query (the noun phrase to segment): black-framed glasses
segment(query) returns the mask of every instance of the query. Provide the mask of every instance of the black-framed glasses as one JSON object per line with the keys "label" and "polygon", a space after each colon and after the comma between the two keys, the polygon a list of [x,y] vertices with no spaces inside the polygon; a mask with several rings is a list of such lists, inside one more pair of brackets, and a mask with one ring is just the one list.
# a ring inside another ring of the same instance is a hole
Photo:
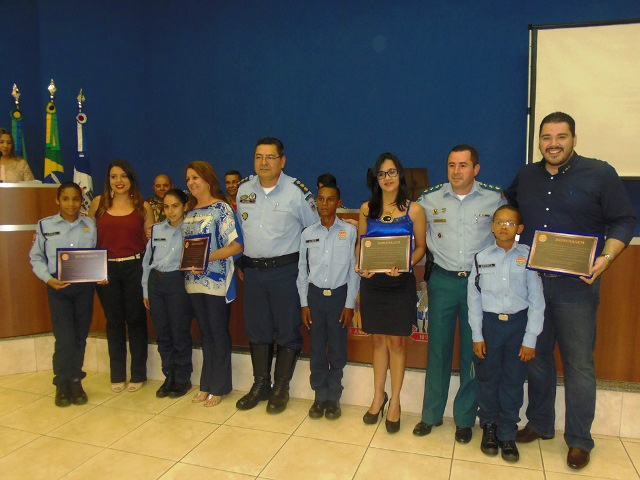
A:
{"label": "black-framed glasses", "polygon": [[255,160],[261,162],[266,159],[268,162],[272,162],[276,160],[277,159],[281,158],[281,156],[271,155],[265,155],[267,156],[261,155],[255,155]]}
{"label": "black-framed glasses", "polygon": [[376,176],[378,180],[383,180],[387,175],[391,178],[397,177],[399,172],[398,173],[398,169],[393,168],[386,171],[378,171]]}

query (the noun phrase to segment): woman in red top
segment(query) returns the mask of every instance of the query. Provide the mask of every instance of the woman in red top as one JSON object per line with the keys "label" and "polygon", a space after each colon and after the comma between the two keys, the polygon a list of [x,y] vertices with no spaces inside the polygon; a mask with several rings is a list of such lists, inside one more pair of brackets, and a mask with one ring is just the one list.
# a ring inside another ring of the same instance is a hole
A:
{"label": "woman in red top", "polygon": [[126,374],[126,344],[128,332],[131,361],[131,377],[127,391],[134,392],[140,389],[146,380],[147,343],[148,345],[146,314],[143,302],[143,293],[141,284],[142,272],[142,263],[147,239],[145,232],[155,222],[151,207],[143,198],[139,190],[139,184],[134,171],[126,160],[118,159],[110,163],[105,181],[103,194],[93,198],[88,215],[96,220],[97,232],[97,248],[108,248],[108,284],[97,286],[97,292],[107,320],[106,328],[110,363],[112,390],[117,393],[125,390]]}

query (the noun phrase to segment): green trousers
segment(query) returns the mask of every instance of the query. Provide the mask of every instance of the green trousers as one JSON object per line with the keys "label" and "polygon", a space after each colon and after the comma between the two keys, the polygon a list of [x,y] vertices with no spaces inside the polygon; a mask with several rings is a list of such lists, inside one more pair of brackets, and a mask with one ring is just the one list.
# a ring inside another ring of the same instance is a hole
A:
{"label": "green trousers", "polygon": [[459,320],[460,342],[460,386],[454,401],[454,419],[457,427],[471,427],[475,424],[477,409],[472,361],[473,354],[471,329],[468,322],[467,289],[468,278],[456,276],[436,268],[432,272],[428,285],[429,304],[428,327],[429,340],[422,417],[422,421],[432,425],[438,423],[442,420],[447,400],[450,383],[456,321]]}

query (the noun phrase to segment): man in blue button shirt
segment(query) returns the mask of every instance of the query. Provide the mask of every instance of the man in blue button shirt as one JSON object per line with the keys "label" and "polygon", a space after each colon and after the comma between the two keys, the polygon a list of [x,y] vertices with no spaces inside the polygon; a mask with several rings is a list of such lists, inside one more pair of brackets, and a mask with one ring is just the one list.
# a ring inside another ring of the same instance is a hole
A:
{"label": "man in blue button shirt", "polygon": [[591,269],[591,276],[578,278],[553,274],[543,274],[542,278],[546,304],[544,327],[538,339],[536,357],[528,365],[528,391],[527,426],[517,434],[516,441],[525,443],[540,438],[546,439],[554,437],[556,380],[554,349],[557,341],[564,369],[566,418],[564,439],[569,447],[567,462],[571,468],[580,469],[587,465],[594,444],[590,431],[595,412],[596,382],[593,358],[593,349],[595,344],[597,309],[599,302],[600,276],[630,242],[636,222],[635,214],[625,188],[614,168],[603,161],[581,156],[573,150],[577,142],[574,119],[565,113],[557,112],[548,115],[540,122],[539,147],[543,157],[542,161],[524,166],[505,193],[511,204],[519,208],[523,223],[528,226],[519,241],[530,245],[536,229],[547,229],[600,235],[606,238],[603,249]]}
{"label": "man in blue button shirt", "polygon": [[[244,279],[244,315],[247,335],[249,339],[254,377],[254,383],[249,393],[236,402],[237,408],[244,410],[253,408],[261,401],[268,399],[267,413],[279,413],[285,410],[289,397],[289,383],[293,374],[298,354],[302,347],[300,303],[296,283],[301,229],[319,221],[313,195],[303,183],[283,173],[286,161],[283,143],[278,138],[266,137],[258,141],[255,149],[254,164],[256,175],[242,180],[239,186],[236,198],[244,242],[244,255],[240,261]],[[274,339],[278,346],[273,389],[271,387],[271,366]]]}

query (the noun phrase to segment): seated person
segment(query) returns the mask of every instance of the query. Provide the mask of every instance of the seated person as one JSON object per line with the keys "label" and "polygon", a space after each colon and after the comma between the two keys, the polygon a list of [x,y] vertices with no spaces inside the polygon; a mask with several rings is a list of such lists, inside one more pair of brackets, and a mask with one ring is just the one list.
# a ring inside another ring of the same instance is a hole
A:
{"label": "seated person", "polygon": [[0,181],[8,183],[14,183],[34,180],[34,176],[27,162],[22,157],[15,155],[15,150],[13,138],[11,132],[3,128],[0,128]]}

